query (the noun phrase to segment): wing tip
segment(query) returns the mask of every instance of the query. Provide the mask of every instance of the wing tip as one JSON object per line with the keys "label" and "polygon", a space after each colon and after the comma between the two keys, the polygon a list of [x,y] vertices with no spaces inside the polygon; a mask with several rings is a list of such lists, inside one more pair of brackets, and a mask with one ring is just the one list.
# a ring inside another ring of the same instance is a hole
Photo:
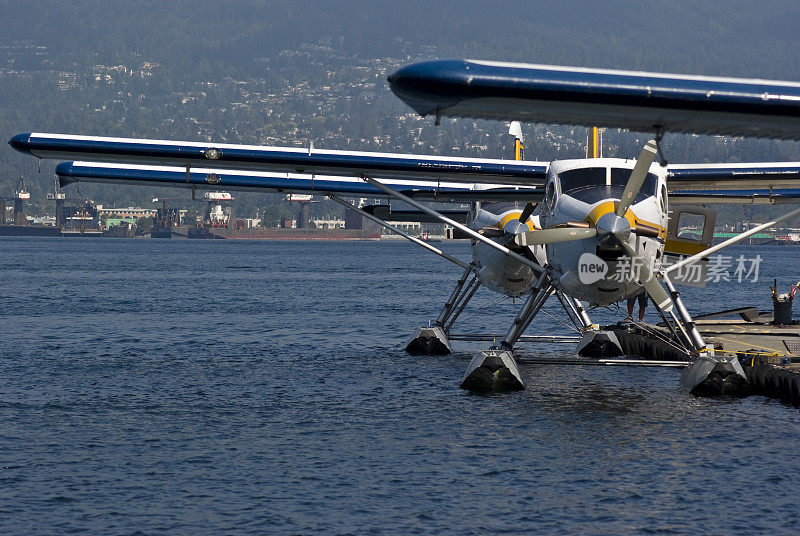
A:
{"label": "wing tip", "polygon": [[464,68],[467,63],[463,60],[429,60],[405,65],[387,77],[391,89],[394,94],[423,117],[429,115],[438,113],[438,111],[453,105],[459,99],[454,99],[452,91],[442,91],[442,85],[449,86],[450,90],[464,84]]}
{"label": "wing tip", "polygon": [[72,171],[74,162],[70,161],[66,161],[58,164],[55,169],[55,173],[60,177],[69,177],[72,175]]}
{"label": "wing tip", "polygon": [[55,169],[55,172],[59,182],[59,187],[63,187],[76,182],[80,182],[78,178],[74,176],[73,172],[74,168],[74,161],[66,161],[58,164]]}
{"label": "wing tip", "polygon": [[30,142],[30,138],[32,133],[21,133],[14,136],[9,140],[8,144],[15,150],[21,153],[26,154],[32,154],[31,149]]}

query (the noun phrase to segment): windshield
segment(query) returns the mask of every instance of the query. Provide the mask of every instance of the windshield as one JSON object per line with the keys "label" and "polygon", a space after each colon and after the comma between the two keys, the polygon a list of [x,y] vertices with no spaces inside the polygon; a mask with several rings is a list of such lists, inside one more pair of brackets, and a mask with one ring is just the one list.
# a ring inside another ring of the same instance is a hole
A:
{"label": "windshield", "polygon": [[606,167],[594,167],[592,168],[580,168],[569,170],[559,173],[559,178],[562,192],[566,192],[584,187],[595,186],[606,186]]}
{"label": "windshield", "polygon": [[[620,168],[611,168],[611,185],[616,186],[625,187],[630,176],[632,170]],[[658,179],[656,175],[652,173],[648,173],[646,177],[640,192],[648,196],[655,196],[657,191]]]}

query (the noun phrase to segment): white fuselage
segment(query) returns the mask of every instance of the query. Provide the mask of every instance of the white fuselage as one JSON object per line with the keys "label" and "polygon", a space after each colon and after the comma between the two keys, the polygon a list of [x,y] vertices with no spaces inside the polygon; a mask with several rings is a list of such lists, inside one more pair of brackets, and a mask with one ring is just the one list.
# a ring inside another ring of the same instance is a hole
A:
{"label": "white fuselage", "polygon": [[[549,168],[544,200],[538,205],[524,226],[518,221],[524,204],[475,204],[470,224],[473,229],[492,232],[494,240],[507,245],[512,235],[526,230],[545,229],[565,225],[569,222],[580,222],[593,227],[603,215],[614,212],[634,164],[634,160],[602,158],[558,161],[552,162]],[[639,266],[602,237],[598,236],[581,240],[529,247],[526,253],[549,271],[557,288],[571,296],[594,305],[606,305],[630,297],[641,289],[637,276]],[[668,206],[665,171],[655,163],[650,169],[647,179],[625,216],[631,226],[644,225],[659,230],[657,239],[631,234],[627,242],[642,259],[657,269],[662,257],[668,216]],[[530,267],[480,242],[473,242],[473,257],[482,283],[492,290],[515,297],[529,292],[536,282],[537,276]],[[606,267],[604,273],[586,274],[587,260]]]}

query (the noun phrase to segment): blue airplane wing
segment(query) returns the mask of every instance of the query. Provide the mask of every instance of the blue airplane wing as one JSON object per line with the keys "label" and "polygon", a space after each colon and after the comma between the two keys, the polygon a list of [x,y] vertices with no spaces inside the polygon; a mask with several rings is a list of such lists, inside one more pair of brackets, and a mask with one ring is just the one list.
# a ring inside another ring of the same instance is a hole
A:
{"label": "blue airplane wing", "polygon": [[[214,168],[191,168],[187,174],[186,168],[72,161],[57,164],[56,173],[62,186],[77,182],[111,183],[208,189],[241,190],[271,192],[353,195],[375,197],[385,197],[385,193],[357,177],[330,176],[289,173],[280,174],[238,170],[225,170]],[[395,179],[381,179],[382,183],[411,197],[446,202],[457,202],[475,200],[506,200],[539,202],[543,196],[543,188],[530,186],[514,186],[495,184],[447,182]]]}
{"label": "blue airplane wing", "polygon": [[668,169],[667,179],[670,192],[693,190],[711,190],[784,189],[800,188],[800,162],[761,162],[757,163],[726,163],[704,164],[669,164]]}
{"label": "blue airplane wing", "polygon": [[534,185],[544,183],[548,164],[540,162],[431,156],[422,155],[258,146],[174,141],[36,133],[24,133],[15,136],[8,142],[15,150],[41,158],[67,160],[88,160],[115,163],[185,166],[234,170],[263,171],[382,178],[391,177],[407,179],[444,180],[453,182]]}
{"label": "blue airplane wing", "polygon": [[667,183],[670,194],[670,199],[703,203],[800,203],[800,162],[762,162],[757,163],[685,164],[672,164],[668,165]]}
{"label": "blue airplane wing", "polygon": [[388,77],[392,91],[421,115],[451,116],[624,128],[644,132],[669,131],[800,140],[800,83],[791,82],[697,76],[464,60],[438,60],[418,63],[403,67]]}

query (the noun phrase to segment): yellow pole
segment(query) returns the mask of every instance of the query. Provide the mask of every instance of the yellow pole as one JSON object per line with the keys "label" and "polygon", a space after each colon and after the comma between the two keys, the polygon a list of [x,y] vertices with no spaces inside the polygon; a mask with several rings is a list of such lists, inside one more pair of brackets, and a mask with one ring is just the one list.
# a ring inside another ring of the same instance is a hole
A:
{"label": "yellow pole", "polygon": [[589,133],[587,151],[587,158],[599,158],[600,154],[599,127],[592,127]]}

